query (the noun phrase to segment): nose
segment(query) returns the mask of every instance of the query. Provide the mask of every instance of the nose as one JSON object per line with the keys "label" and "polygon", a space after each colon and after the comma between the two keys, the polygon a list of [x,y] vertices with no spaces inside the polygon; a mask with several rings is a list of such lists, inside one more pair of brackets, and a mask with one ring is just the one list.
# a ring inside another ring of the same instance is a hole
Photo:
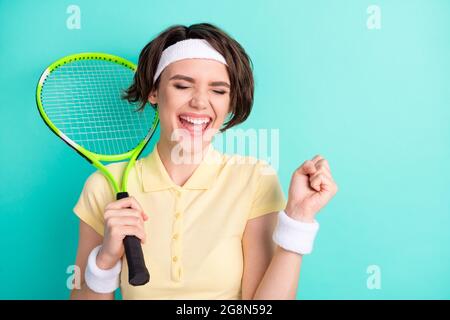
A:
{"label": "nose", "polygon": [[202,92],[202,90],[196,90],[193,95],[190,101],[190,106],[196,109],[202,110],[207,108],[208,106],[208,99],[207,94]]}

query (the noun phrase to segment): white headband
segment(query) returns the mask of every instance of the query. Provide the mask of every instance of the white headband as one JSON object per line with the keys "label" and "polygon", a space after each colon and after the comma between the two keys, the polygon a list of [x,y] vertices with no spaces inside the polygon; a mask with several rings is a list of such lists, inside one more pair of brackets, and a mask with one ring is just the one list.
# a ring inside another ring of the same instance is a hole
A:
{"label": "white headband", "polygon": [[164,69],[170,64],[176,61],[187,59],[192,59],[196,58],[201,59],[208,59],[215,60],[224,64],[227,65],[224,57],[216,50],[204,39],[186,39],[178,42],[170,46],[163,51],[155,74],[153,79],[153,83],[155,83],[157,79]]}

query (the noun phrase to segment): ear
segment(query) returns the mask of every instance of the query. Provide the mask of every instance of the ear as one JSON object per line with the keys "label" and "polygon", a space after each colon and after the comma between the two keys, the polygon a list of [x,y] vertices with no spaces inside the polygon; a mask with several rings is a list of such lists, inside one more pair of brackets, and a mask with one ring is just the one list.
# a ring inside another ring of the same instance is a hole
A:
{"label": "ear", "polygon": [[148,101],[153,105],[157,104],[158,100],[157,94],[157,90],[153,90],[149,95],[148,97]]}

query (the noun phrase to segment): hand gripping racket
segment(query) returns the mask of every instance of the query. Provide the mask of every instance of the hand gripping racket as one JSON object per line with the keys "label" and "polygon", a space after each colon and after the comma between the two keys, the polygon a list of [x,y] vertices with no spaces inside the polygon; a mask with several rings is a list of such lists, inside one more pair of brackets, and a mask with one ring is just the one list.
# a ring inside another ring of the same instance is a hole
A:
{"label": "hand gripping racket", "polygon": [[[50,65],[42,74],[38,83],[36,93],[36,100],[40,115],[51,130],[65,142],[104,174],[114,188],[117,200],[128,197],[127,188],[127,180],[130,170],[154,133],[159,121],[158,115],[154,108],[146,106],[143,111],[137,111],[135,106],[122,99],[122,93],[132,82],[136,66],[127,60],[113,55],[101,53],[81,53],[64,57]],[[145,264],[140,240],[134,236],[125,236],[124,241],[124,247],[129,270],[129,283],[136,286],[143,285],[149,281],[150,276]],[[114,162],[130,159],[123,174],[120,187],[106,166],[99,161]]]}

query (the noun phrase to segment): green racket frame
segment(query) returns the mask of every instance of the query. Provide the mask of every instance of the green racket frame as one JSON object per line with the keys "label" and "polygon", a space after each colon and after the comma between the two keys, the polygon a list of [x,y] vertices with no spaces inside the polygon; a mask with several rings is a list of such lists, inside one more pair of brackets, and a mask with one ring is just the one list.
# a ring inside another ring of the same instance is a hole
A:
{"label": "green racket frame", "polygon": [[[80,53],[67,56],[60,59],[51,64],[42,74],[38,83],[36,91],[36,101],[40,115],[52,131],[92,164],[104,174],[111,184],[116,194],[120,192],[126,192],[127,186],[128,175],[135,162],[156,130],[159,122],[159,118],[157,113],[148,135],[133,149],[125,153],[114,155],[104,155],[91,152],[73,141],[58,129],[47,116],[43,108],[41,98],[41,93],[44,81],[49,74],[59,67],[65,64],[76,60],[91,59],[98,59],[111,61],[120,64],[134,71],[136,70],[136,65],[129,61],[120,57],[110,54],[94,52],[91,53],[87,52],[85,53]],[[100,161],[106,161],[110,162],[126,160],[130,159],[128,164],[124,172],[120,186],[116,181],[112,175]]]}

